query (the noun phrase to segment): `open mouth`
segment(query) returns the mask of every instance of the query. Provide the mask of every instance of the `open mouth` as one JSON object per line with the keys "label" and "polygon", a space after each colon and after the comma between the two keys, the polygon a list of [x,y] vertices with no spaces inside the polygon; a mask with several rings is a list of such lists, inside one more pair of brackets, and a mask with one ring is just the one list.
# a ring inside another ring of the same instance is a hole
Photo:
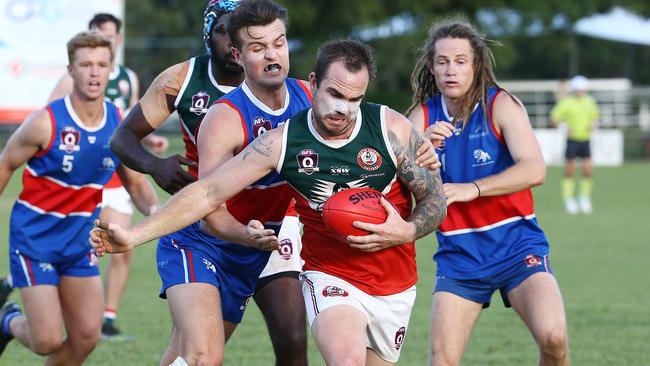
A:
{"label": "open mouth", "polygon": [[271,64],[267,65],[264,69],[265,72],[270,73],[275,73],[280,71],[281,70],[281,66],[280,65],[276,63],[277,64]]}

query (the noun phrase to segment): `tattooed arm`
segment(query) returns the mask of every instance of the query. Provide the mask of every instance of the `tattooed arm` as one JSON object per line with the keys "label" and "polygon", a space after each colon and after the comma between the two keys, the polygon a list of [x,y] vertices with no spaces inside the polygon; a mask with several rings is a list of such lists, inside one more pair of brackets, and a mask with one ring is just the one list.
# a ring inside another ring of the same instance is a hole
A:
{"label": "tattooed arm", "polygon": [[398,213],[389,203],[382,199],[382,204],[388,213],[387,221],[383,224],[375,225],[356,222],[355,226],[373,233],[366,236],[351,236],[347,238],[351,246],[366,251],[376,251],[392,246],[413,241],[427,235],[438,227],[446,215],[446,204],[439,172],[420,167],[416,162],[417,150],[422,142],[422,138],[405,117],[395,111],[385,108],[385,116],[389,141],[397,161],[397,175],[401,182],[406,185],[415,198],[416,206],[407,221],[402,220]]}
{"label": "tattooed arm", "polygon": [[206,216],[216,209],[224,202],[252,183],[269,173],[276,167],[279,159],[282,143],[282,134],[283,128],[279,127],[262,135],[236,156],[226,162],[208,176],[196,182],[189,185],[171,197],[167,204],[139,224],[127,229],[115,224],[102,222],[97,225],[103,230],[97,230],[91,233],[90,242],[100,255],[106,252],[122,252],[164,235],[174,232]]}

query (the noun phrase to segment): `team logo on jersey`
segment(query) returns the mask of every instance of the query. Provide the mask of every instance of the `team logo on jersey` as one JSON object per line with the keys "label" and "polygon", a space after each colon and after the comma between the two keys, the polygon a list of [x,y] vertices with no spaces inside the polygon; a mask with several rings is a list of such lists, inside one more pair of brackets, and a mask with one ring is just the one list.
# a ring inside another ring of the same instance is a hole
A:
{"label": "team logo on jersey", "polygon": [[530,254],[525,257],[524,262],[525,263],[527,268],[535,267],[543,264],[542,259],[542,258],[538,256],[531,254]]}
{"label": "team logo on jersey", "polygon": [[60,134],[61,143],[58,149],[63,150],[67,153],[75,152],[81,150],[79,145],[80,141],[80,132],[69,125],[62,130]]}
{"label": "team logo on jersey", "polygon": [[350,167],[348,166],[331,166],[330,169],[330,174],[336,176],[341,175],[345,176],[349,175],[350,171]]}
{"label": "team logo on jersey", "polygon": [[272,129],[272,125],[271,122],[263,117],[259,116],[259,117],[254,118],[252,126],[253,132],[253,137],[256,138]]}
{"label": "team logo on jersey", "polygon": [[115,170],[115,164],[114,160],[110,157],[104,157],[102,160],[102,169],[105,170]]}
{"label": "team logo on jersey", "polygon": [[210,100],[210,95],[204,91],[200,91],[192,96],[192,101],[191,106],[189,110],[197,115],[200,115],[208,112],[208,104]]}
{"label": "team logo on jersey", "polygon": [[475,163],[471,166],[474,167],[481,166],[491,164],[495,163],[494,162],[491,157],[489,153],[481,149],[475,149],[473,152],[473,158],[475,159]]}
{"label": "team logo on jersey", "polygon": [[395,349],[398,350],[400,349],[403,343],[405,337],[406,329],[405,327],[402,327],[396,332],[395,337]]}
{"label": "team logo on jersey", "polygon": [[96,136],[92,135],[89,135],[87,138],[89,143],[92,144],[94,144],[96,141]]}
{"label": "team logo on jersey", "polygon": [[382,164],[382,158],[378,151],[373,148],[364,148],[358,153],[357,157],[357,161],[360,166],[364,169],[369,171],[373,171],[379,168]]}
{"label": "team logo on jersey", "polygon": [[349,293],[345,290],[339,287],[335,286],[327,286],[322,290],[322,295],[325,297],[345,297],[349,296]]}
{"label": "team logo on jersey", "polygon": [[121,95],[125,97],[126,96],[129,94],[131,89],[130,84],[127,80],[120,80],[118,83],[118,88],[120,92]]}
{"label": "team logo on jersey", "polygon": [[216,266],[210,261],[204,258],[202,259],[203,263],[206,267],[206,269],[208,269],[212,271],[214,273],[216,273]]}
{"label": "team logo on jersey", "polygon": [[291,259],[293,252],[293,245],[291,240],[287,238],[280,241],[280,245],[278,249],[278,253],[283,259],[287,260]]}
{"label": "team logo on jersey", "polygon": [[314,172],[319,172],[320,170],[318,166],[319,158],[318,154],[314,150],[308,149],[304,149],[296,156],[298,165],[298,173],[304,173],[310,176]]}

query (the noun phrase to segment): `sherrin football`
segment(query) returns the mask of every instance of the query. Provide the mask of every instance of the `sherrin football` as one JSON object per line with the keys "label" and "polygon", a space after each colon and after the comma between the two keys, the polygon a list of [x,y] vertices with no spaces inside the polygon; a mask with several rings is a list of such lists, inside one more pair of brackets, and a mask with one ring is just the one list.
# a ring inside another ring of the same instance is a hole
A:
{"label": "sherrin football", "polygon": [[375,224],[380,224],[385,222],[387,217],[387,213],[381,205],[380,199],[384,195],[380,192],[371,188],[352,188],[342,190],[331,196],[325,203],[323,207],[322,215],[325,225],[335,237],[342,241],[346,241],[347,235],[362,236],[370,233],[352,226],[352,222],[357,221]]}

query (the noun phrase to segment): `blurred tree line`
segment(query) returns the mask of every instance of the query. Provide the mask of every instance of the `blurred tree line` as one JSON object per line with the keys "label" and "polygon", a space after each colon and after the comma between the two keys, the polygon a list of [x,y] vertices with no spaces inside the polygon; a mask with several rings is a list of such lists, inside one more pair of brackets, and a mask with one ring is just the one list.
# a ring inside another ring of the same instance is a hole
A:
{"label": "blurred tree line", "polygon": [[[650,16],[650,3],[646,0],[627,1],[593,0],[577,1],[555,0],[538,1],[518,0],[475,1],[470,0],[277,0],[289,10],[290,23],[288,37],[291,42],[291,77],[306,78],[314,63],[316,49],[322,42],[335,38],[373,38],[372,34],[395,34],[367,40],[377,50],[378,78],[371,85],[367,99],[404,111],[411,100],[410,74],[432,23],[449,16],[461,16],[478,26],[489,38],[499,41],[502,46],[493,48],[496,60],[496,74],[499,79],[534,79],[565,78],[580,73],[592,78],[628,77],[636,84],[650,84],[650,69],[646,66],[650,56],[650,47],[625,44],[576,35],[571,30],[576,20],[597,13],[606,13],[617,4],[646,17]],[[170,66],[203,52],[202,31],[202,13],[208,0],[127,0],[125,9],[126,37],[125,63],[139,74],[145,88],[158,73]],[[394,20],[392,28],[388,25]]]}

